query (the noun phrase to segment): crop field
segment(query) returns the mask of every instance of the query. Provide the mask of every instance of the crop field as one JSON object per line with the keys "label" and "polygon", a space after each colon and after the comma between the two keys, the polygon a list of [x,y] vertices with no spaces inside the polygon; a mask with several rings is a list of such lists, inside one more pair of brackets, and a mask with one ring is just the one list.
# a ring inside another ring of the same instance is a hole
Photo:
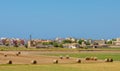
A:
{"label": "crop field", "polygon": [[99,59],[103,60],[107,58],[112,58],[116,61],[120,61],[120,53],[98,53],[94,52],[96,53],[92,52],[88,52],[90,53],[87,52],[85,53],[60,53],[52,54],[54,53],[49,54],[51,53],[47,54],[42,54],[42,55],[55,56],[61,56],[66,57],[64,56],[69,55],[71,57],[80,58],[93,57],[97,57]]}
{"label": "crop field", "polygon": [[[107,50],[109,49],[103,49],[87,50],[89,49],[85,50],[84,49],[80,50],[74,49],[76,50],[68,49],[70,50],[64,49],[41,49],[37,50],[37,49],[32,50],[32,49],[20,48],[4,48],[6,49],[1,48],[2,50],[0,52],[0,71],[119,71],[120,69],[120,50],[113,49]],[[98,60],[96,61],[91,60],[87,61],[84,59],[87,57],[97,57]],[[111,58],[115,61],[111,62],[107,62],[103,61],[107,58]],[[77,59],[81,59],[81,63],[77,63],[76,61]],[[54,64],[53,61],[54,60],[58,60],[58,64]],[[35,60],[38,62],[35,64],[33,64],[32,61]],[[10,60],[12,61],[12,64],[8,64],[9,59]],[[67,56],[71,57],[68,59],[66,59],[66,55]],[[15,55],[19,52],[21,53],[19,55]],[[60,56],[64,57],[62,58],[64,59],[60,59]],[[22,50],[19,50],[20,49]]]}
{"label": "crop field", "polygon": [[112,63],[94,63],[80,64],[49,64],[45,65],[47,64],[43,65],[0,65],[0,71],[119,71],[120,69],[119,65],[120,67],[120,62],[114,62]]}

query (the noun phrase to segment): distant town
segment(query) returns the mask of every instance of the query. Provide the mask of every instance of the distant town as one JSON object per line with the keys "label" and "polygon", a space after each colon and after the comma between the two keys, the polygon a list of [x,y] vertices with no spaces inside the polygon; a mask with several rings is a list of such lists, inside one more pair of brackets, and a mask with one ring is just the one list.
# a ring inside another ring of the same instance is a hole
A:
{"label": "distant town", "polygon": [[80,38],[82,39],[71,38],[73,37],[61,38],[57,38],[53,40],[38,39],[32,39],[31,36],[29,40],[28,40],[17,38],[0,38],[0,46],[13,47],[18,47],[33,48],[58,48],[56,47],[63,48],[73,48],[71,49],[80,48],[101,48],[116,47],[120,47],[120,38],[105,40],[104,39],[98,40],[86,39]]}

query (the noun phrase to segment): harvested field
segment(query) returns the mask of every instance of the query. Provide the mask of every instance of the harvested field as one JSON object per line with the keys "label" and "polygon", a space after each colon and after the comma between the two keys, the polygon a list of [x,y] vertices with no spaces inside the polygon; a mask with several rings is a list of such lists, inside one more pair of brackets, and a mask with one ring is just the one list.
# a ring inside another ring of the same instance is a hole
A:
{"label": "harvested field", "polygon": [[[59,62],[59,64],[65,64],[76,63],[76,59],[78,58],[71,57],[68,59],[65,58],[67,57],[63,57],[63,59],[60,59],[59,56],[47,56],[49,55],[45,56],[47,55],[42,55],[44,53],[42,52],[36,51],[21,51],[21,54],[17,55],[15,54],[19,52],[17,51],[0,51],[0,64],[6,64],[8,60],[11,60],[13,64],[31,64],[32,59],[33,60],[36,60],[37,62],[37,64],[52,64],[53,62],[53,60],[57,59]],[[81,62],[84,63],[93,62],[97,63],[95,62],[105,62],[103,60],[99,60],[95,61],[91,60],[92,61],[87,61],[83,58],[81,58]],[[52,52],[43,52],[49,54],[50,53],[54,53]],[[3,55],[8,55],[6,57]],[[37,55],[40,54],[41,54],[41,55]],[[55,53],[57,53],[56,51]]]}
{"label": "harvested field", "polygon": [[[114,52],[108,51],[104,52],[104,53],[100,51],[84,51],[80,52],[76,51],[78,52],[73,51],[75,52],[67,51],[68,52],[62,51],[50,51],[44,50],[46,51],[0,51],[0,71],[62,71],[60,70],[65,71],[119,71],[120,69],[119,67],[120,63],[118,60],[120,59],[120,52],[112,51]],[[113,57],[113,59],[116,58],[116,61],[110,62],[105,62],[104,59],[100,59],[100,57],[106,57],[104,56],[109,57]],[[92,55],[92,59],[95,54],[95,57],[98,57],[98,60],[92,60],[94,59],[89,60],[85,60],[85,57],[91,57]],[[54,63],[53,64],[53,60],[58,60],[58,64]],[[8,61],[12,61],[12,64],[8,64],[7,65]],[[66,59],[66,57],[68,54],[70,58],[68,59]],[[15,54],[17,53],[20,52],[20,54],[18,55]],[[34,61],[35,61],[37,62],[35,63],[30,63]],[[61,60],[60,56],[64,57]],[[78,62],[78,59],[80,59],[80,62]]]}

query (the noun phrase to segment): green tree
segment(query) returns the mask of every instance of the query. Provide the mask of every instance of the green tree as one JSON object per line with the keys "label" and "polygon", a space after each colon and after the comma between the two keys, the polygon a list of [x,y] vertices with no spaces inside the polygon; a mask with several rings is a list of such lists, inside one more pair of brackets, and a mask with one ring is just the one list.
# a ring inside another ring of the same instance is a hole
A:
{"label": "green tree", "polygon": [[88,41],[84,42],[87,44],[85,45],[90,45],[90,42]]}
{"label": "green tree", "polygon": [[62,44],[63,42],[64,44],[67,43],[72,43],[72,41],[70,40],[63,40]]}
{"label": "green tree", "polygon": [[112,44],[112,40],[111,40],[106,43],[108,44]]}
{"label": "green tree", "polygon": [[83,44],[81,43],[85,41],[81,39],[77,42],[80,44]]}
{"label": "green tree", "polygon": [[59,47],[63,48],[63,44],[59,44]]}
{"label": "green tree", "polygon": [[53,45],[55,47],[59,47],[58,43],[54,42]]}

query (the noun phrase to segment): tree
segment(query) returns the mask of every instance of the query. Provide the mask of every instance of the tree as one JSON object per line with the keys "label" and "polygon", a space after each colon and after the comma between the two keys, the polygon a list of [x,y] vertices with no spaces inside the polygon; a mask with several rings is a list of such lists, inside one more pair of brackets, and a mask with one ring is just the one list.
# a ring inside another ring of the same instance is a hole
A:
{"label": "tree", "polygon": [[80,44],[83,44],[81,43],[85,41],[81,39],[77,42]]}
{"label": "tree", "polygon": [[64,44],[67,43],[72,43],[72,41],[70,40],[63,40],[62,44],[63,42]]}
{"label": "tree", "polygon": [[116,39],[112,39],[112,41],[116,41]]}
{"label": "tree", "polygon": [[112,44],[112,40],[111,40],[106,43],[108,44]]}
{"label": "tree", "polygon": [[59,44],[59,47],[63,48],[63,45],[61,44]]}
{"label": "tree", "polygon": [[86,45],[90,45],[90,42],[86,41],[86,43],[85,41]]}
{"label": "tree", "polygon": [[55,47],[59,47],[58,43],[54,42],[53,45]]}

